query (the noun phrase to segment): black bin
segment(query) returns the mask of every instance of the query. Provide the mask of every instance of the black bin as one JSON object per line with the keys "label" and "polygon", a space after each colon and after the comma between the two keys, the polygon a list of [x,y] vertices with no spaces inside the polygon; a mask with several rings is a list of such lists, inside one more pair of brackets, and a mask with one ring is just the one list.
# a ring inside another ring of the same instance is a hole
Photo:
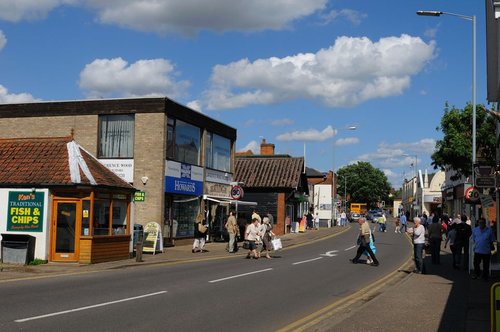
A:
{"label": "black bin", "polygon": [[27,265],[34,260],[35,244],[36,238],[32,236],[28,235],[20,234],[2,234],[1,249],[2,263],[21,264]]}
{"label": "black bin", "polygon": [[143,225],[139,224],[134,224],[133,245],[134,251],[135,249],[138,241],[142,243],[143,239]]}

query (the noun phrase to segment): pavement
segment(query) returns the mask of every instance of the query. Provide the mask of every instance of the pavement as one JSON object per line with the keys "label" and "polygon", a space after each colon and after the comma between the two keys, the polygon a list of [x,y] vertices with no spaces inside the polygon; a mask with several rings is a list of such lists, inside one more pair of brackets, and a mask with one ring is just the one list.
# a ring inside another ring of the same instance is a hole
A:
{"label": "pavement", "polygon": [[[330,305],[322,310],[304,317],[284,328],[280,331],[370,331],[463,331],[467,332],[500,331],[500,324],[495,323],[494,329],[490,327],[491,305],[490,306],[491,286],[496,282],[500,282],[500,273],[494,269],[489,281],[473,280],[467,271],[452,269],[450,248],[441,248],[441,265],[431,265],[429,256],[425,257],[426,274],[412,273],[414,265],[411,255],[403,266],[370,285],[347,297]],[[240,250],[234,254],[227,253],[225,242],[210,242],[205,245],[208,252],[192,254],[190,243],[165,248],[163,253],[150,254],[143,253],[141,262],[134,258],[119,261],[86,265],[74,263],[51,263],[32,266],[21,266],[0,263],[0,283],[8,283],[23,279],[45,278],[60,275],[88,273],[125,268],[139,268],[144,265],[177,264],[246,255],[247,250]],[[296,234],[287,234],[280,236],[285,251],[289,248],[304,245],[313,241],[335,236],[357,225],[352,224],[348,227],[321,228]],[[389,218],[387,232],[394,232],[394,225]]]}

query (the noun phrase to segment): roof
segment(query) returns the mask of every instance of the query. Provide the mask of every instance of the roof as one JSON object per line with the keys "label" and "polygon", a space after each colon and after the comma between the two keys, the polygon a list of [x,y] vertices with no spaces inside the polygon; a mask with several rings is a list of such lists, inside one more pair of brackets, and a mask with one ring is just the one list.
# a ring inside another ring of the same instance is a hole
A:
{"label": "roof", "polygon": [[93,156],[82,148],[70,137],[54,137],[50,138],[30,138],[0,139],[0,186],[20,186],[20,185],[37,187],[44,186],[66,186],[83,185],[118,188],[134,191],[134,187],[122,179],[102,164]]}
{"label": "roof", "polygon": [[239,182],[243,182],[245,187],[258,188],[296,188],[300,185],[301,177],[304,167],[304,157],[275,156],[247,157],[235,157],[235,180]]}

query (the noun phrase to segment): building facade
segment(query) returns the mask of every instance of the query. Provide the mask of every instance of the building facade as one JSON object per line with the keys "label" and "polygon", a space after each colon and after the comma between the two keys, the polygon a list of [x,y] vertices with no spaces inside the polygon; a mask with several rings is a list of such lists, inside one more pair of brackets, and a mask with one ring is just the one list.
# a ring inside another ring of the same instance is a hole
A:
{"label": "building facade", "polygon": [[139,190],[134,201],[132,214],[135,223],[144,225],[150,222],[158,222],[162,227],[166,243],[173,244],[176,239],[189,238],[193,236],[195,216],[202,211],[210,221],[214,220],[210,210],[205,208],[206,199],[212,197],[229,198],[234,169],[234,150],[236,138],[236,129],[166,98],[139,98],[134,99],[121,99],[51,102],[0,105],[0,137],[7,138],[60,136],[72,135],[82,146],[123,179]]}

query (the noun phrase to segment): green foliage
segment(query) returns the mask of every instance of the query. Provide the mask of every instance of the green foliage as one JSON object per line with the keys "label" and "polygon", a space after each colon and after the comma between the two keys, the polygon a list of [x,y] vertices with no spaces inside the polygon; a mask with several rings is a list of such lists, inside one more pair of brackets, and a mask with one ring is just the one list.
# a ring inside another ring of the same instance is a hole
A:
{"label": "green foliage", "polygon": [[[443,116],[441,120],[440,127],[435,128],[438,131],[442,131],[444,135],[443,139],[436,142],[435,150],[431,157],[434,168],[444,170],[448,167],[457,172],[456,176],[451,180],[459,179],[460,175],[467,177],[471,175],[472,169],[472,104],[468,103],[464,109],[459,109],[452,106],[451,110],[446,102]],[[487,112],[484,105],[476,105],[476,159],[483,164],[495,165],[496,123],[497,120]]]}
{"label": "green foliage", "polygon": [[359,163],[346,166],[338,170],[338,185],[337,192],[344,194],[344,180],[346,179],[345,185],[347,194],[350,196],[350,202],[354,202],[367,203],[370,208],[374,206],[381,201],[389,202],[389,197],[390,185],[386,176],[381,170],[375,168],[368,162],[357,162]]}
{"label": "green foliage", "polygon": [[46,260],[35,258],[33,261],[29,262],[28,266],[29,265],[37,265],[46,264],[49,262]]}

